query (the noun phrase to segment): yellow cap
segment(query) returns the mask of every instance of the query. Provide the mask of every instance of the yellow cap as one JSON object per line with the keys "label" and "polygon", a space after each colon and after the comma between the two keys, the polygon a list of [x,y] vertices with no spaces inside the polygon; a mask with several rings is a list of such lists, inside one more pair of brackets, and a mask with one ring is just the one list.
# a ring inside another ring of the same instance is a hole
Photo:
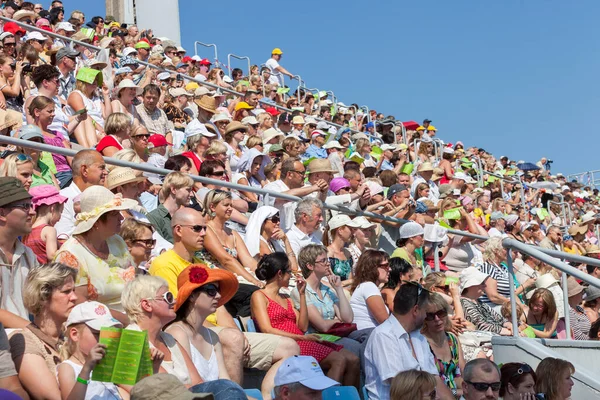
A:
{"label": "yellow cap", "polygon": [[280,48],[274,48],[272,51],[272,55],[279,55],[283,54],[283,53]]}
{"label": "yellow cap", "polygon": [[198,88],[199,88],[199,84],[195,82],[190,82],[185,86],[185,90],[189,92],[193,91]]}

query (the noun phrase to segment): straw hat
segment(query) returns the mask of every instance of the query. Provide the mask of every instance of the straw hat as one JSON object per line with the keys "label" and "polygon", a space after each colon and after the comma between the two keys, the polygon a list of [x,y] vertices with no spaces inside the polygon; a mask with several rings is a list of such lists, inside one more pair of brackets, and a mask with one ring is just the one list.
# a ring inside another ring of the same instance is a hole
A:
{"label": "straw hat", "polygon": [[134,83],[131,79],[123,79],[116,88],[117,97],[118,95],[122,89],[127,88],[135,88],[136,90],[136,96],[140,96],[142,92],[142,88],[141,88]]}
{"label": "straw hat", "polygon": [[584,234],[587,232],[588,228],[587,226],[583,225],[573,225],[568,229],[568,233],[573,236],[577,235],[578,234]]}
{"label": "straw hat", "polygon": [[568,297],[572,297],[579,294],[584,290],[583,286],[580,285],[574,277],[570,276],[567,280],[567,285]]}
{"label": "straw hat", "polygon": [[433,170],[433,174],[431,178],[432,181],[436,181],[441,179],[445,174],[444,170],[440,168],[434,168]]}
{"label": "straw hat", "polygon": [[433,165],[429,162],[423,162],[418,168],[418,172],[434,171]]}
{"label": "straw hat", "polygon": [[216,113],[217,105],[217,101],[214,97],[206,96],[202,96],[202,97],[195,99],[194,100],[195,104],[200,108],[208,112],[212,113]]}
{"label": "straw hat", "polygon": [[546,289],[552,285],[559,282],[558,281],[551,273],[547,273],[538,277],[535,284],[537,289],[538,288],[542,288]]}
{"label": "straw hat", "polygon": [[222,269],[211,269],[202,264],[192,264],[186,268],[178,275],[177,282],[178,289],[177,300],[173,310],[177,311],[182,306],[195,289],[210,283],[219,283],[219,291],[221,295],[218,304],[219,307],[228,302],[236,293],[239,285],[237,279],[233,273]]}
{"label": "straw hat", "polygon": [[80,202],[81,212],[76,216],[75,227],[72,235],[80,234],[89,231],[103,214],[112,211],[120,211],[129,209],[134,207],[139,203],[130,199],[124,199],[119,195],[115,195],[108,189],[102,186],[95,185],[88,188],[81,193]]}
{"label": "straw hat", "polygon": [[596,254],[600,253],[600,247],[599,247],[596,245],[590,245],[586,250],[586,254]]}
{"label": "straw hat", "polygon": [[339,171],[335,170],[334,170],[332,166],[330,161],[326,159],[313,159],[308,165],[308,166],[307,170],[308,174],[323,172],[335,173]]}
{"label": "straw hat", "polygon": [[137,182],[141,182],[146,179],[143,177],[138,177],[133,169],[128,167],[117,167],[110,171],[107,177],[107,186],[109,190],[111,190],[117,187],[130,183]]}
{"label": "straw hat", "polygon": [[581,223],[582,225],[587,223],[592,222],[596,220],[596,213],[589,211],[582,216],[582,220]]}
{"label": "straw hat", "polygon": [[226,126],[226,130],[224,134],[226,135],[231,132],[238,131],[246,132],[248,128],[247,127],[247,126],[238,121],[232,121]]}
{"label": "straw hat", "polygon": [[23,10],[19,10],[14,13],[12,18],[17,21],[20,21],[26,18],[32,19],[32,21],[35,17],[39,17],[39,15],[33,11]]}

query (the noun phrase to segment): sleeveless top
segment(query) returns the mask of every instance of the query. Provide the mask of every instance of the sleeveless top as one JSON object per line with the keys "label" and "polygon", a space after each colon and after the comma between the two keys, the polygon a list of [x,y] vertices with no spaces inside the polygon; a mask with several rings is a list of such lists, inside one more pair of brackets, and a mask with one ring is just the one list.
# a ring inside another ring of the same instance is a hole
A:
{"label": "sleeveless top", "polygon": [[45,264],[49,261],[47,257],[46,248],[46,243],[42,240],[41,236],[42,230],[49,224],[45,224],[32,228],[32,231],[28,235],[23,238],[23,244],[28,247],[32,249],[36,256],[39,263],[41,264]]}
{"label": "sleeveless top", "polygon": [[[189,338],[190,352],[190,357],[194,365],[198,371],[201,377],[205,382],[212,381],[219,379],[219,368],[217,360],[216,353],[212,344],[212,337],[209,332],[209,342],[211,345],[211,354],[209,359],[207,361],[205,358],[192,342]],[[175,325],[173,326],[177,328],[183,330],[180,326]],[[188,333],[184,331],[187,334]]]}
{"label": "sleeveless top", "polygon": [[[233,248],[230,248],[225,245],[218,236],[213,228],[209,225],[206,227],[211,230],[216,235],[217,239],[221,245],[230,256],[237,259],[238,255],[236,245],[236,237],[237,236],[233,235],[234,244]],[[209,264],[210,268],[218,268],[219,264],[217,260],[207,250],[203,248],[203,249],[199,251],[201,258]]]}
{"label": "sleeveless top", "polygon": [[123,149],[122,145],[111,135],[107,135],[100,140],[96,146],[96,151],[101,152],[108,147],[115,147],[119,150]]}
{"label": "sleeveless top", "polygon": [[[79,93],[83,100],[87,113],[93,120],[97,124],[104,128],[104,123],[105,123],[103,115],[103,103],[100,97],[95,96],[91,99],[86,96],[79,90],[74,90],[75,93]],[[75,111],[69,105],[66,108],[68,115],[74,115]]]}
{"label": "sleeveless top", "polygon": [[457,389],[455,379],[461,376],[461,373],[459,363],[459,355],[458,342],[456,336],[451,333],[446,333],[451,353],[451,360],[447,362],[436,357],[436,356],[431,349],[441,380],[442,378],[445,384],[451,389]]}
{"label": "sleeveless top", "polygon": [[[57,172],[61,172],[72,171],[67,161],[66,157],[60,154],[52,153],[52,158],[54,162]],[[50,137],[43,135],[44,143],[53,146],[61,148],[65,148],[63,141],[65,138],[60,132],[56,131],[49,131],[54,133],[55,137]]]}
{"label": "sleeveless top", "polygon": [[[544,331],[545,327],[545,324],[541,323],[543,324],[529,324],[532,328],[540,331]],[[551,338],[556,338],[557,336],[557,332],[555,329],[552,333]]]}
{"label": "sleeveless top", "polygon": [[[113,383],[105,382],[93,381],[93,371],[90,377],[90,381],[87,387],[85,396],[85,400],[110,400],[121,399],[120,393],[117,388]],[[65,360],[60,364],[66,364],[70,366],[73,370],[74,378],[76,378],[80,373],[83,367],[69,360]]]}

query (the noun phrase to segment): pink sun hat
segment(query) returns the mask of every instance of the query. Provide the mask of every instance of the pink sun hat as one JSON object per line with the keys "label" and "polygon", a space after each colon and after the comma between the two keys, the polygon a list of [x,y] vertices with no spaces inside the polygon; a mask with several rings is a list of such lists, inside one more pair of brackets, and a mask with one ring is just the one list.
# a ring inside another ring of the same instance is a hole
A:
{"label": "pink sun hat", "polygon": [[52,185],[48,184],[44,184],[30,188],[29,192],[32,197],[32,203],[35,211],[40,205],[50,205],[58,203],[61,204],[65,203],[68,200],[67,197],[61,195],[56,187]]}

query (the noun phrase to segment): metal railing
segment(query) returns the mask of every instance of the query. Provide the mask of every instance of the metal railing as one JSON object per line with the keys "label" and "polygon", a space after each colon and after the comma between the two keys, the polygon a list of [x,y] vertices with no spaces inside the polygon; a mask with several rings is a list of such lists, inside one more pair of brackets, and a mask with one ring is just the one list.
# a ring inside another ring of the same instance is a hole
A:
{"label": "metal railing", "polygon": [[247,73],[249,78],[250,76],[251,62],[249,57],[247,56],[240,56],[230,53],[229,53],[227,57],[228,66],[229,72],[229,77],[233,79],[232,72],[233,69],[231,65],[231,58],[234,58],[240,60],[246,60],[248,64],[248,69]]}
{"label": "metal railing", "polygon": [[208,48],[211,48],[211,46],[214,50],[214,59],[217,63],[218,61],[218,54],[217,45],[215,44],[207,44],[199,41],[195,41],[194,44],[194,49],[195,55],[198,55],[198,45]]}

